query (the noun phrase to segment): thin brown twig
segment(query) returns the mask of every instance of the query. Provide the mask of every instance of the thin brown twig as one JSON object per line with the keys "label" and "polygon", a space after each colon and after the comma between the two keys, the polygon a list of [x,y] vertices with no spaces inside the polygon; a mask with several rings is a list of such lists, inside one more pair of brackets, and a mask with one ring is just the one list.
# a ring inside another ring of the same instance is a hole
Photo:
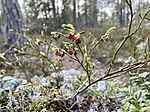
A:
{"label": "thin brown twig", "polygon": [[13,45],[9,46],[11,47],[7,49],[4,53],[5,54],[9,52],[17,43],[21,37],[22,36],[19,36]]}
{"label": "thin brown twig", "polygon": [[[115,59],[118,53],[123,46],[127,40],[129,38],[137,32],[141,26],[144,20],[144,19],[150,11],[150,10],[148,10],[143,17],[140,22],[136,29],[130,34],[131,27],[129,27],[128,31],[128,35],[124,37],[123,41],[121,42],[115,51],[111,60],[110,66],[109,66],[107,74],[109,74],[110,71],[113,65]],[[132,22],[129,23],[132,24]],[[129,24],[129,26],[130,26],[130,25]]]}
{"label": "thin brown twig", "polygon": [[[108,80],[113,78],[118,77],[125,74],[125,73],[129,72],[129,71],[130,70],[126,70],[126,71],[123,72],[119,74],[115,74],[109,77],[102,79],[104,80]],[[130,69],[131,72],[131,70],[135,70],[136,69],[141,68],[147,64],[146,62],[145,64],[144,64],[137,66],[136,66],[131,69]]]}
{"label": "thin brown twig", "polygon": [[[87,89],[88,88],[94,84],[96,84],[98,82],[111,77],[112,76],[118,73],[126,73],[126,72],[142,67],[139,65],[144,65],[150,62],[150,58],[147,58],[149,59],[145,59],[144,61],[137,62],[130,65],[130,67],[126,66],[125,65],[124,69],[117,70],[108,74],[107,74],[104,76],[94,81],[82,89],[80,90],[76,93],[75,92],[74,98],[76,96]],[[128,69],[125,69],[125,67],[128,67]]]}

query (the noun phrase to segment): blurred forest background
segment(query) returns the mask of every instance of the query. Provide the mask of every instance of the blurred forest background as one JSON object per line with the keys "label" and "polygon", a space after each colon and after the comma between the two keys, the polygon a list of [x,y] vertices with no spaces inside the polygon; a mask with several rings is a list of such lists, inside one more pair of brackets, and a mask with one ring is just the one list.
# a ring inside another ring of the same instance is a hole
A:
{"label": "blurred forest background", "polygon": [[[123,112],[148,112],[150,105],[150,33],[150,0],[0,0],[0,82],[0,111],[5,112],[52,112],[53,109],[56,112],[105,112]],[[120,100],[118,93],[123,93]],[[96,107],[98,111],[94,110]],[[116,110],[121,109],[120,111]]]}
{"label": "blurred forest background", "polygon": [[[106,58],[109,59],[112,55],[117,44],[121,42],[123,38],[123,35],[127,35],[127,30],[128,24],[131,20],[131,16],[130,7],[126,4],[126,0],[13,0],[15,1],[10,0],[4,1],[6,0],[1,0],[1,9],[8,9],[8,14],[7,11],[0,10],[5,13],[5,18],[1,12],[0,18],[0,24],[1,26],[0,33],[5,32],[6,34],[1,37],[0,42],[3,43],[4,39],[3,37],[12,38],[9,34],[9,29],[16,29],[17,32],[24,35],[23,30],[29,28],[30,32],[34,35],[38,35],[43,34],[43,31],[46,27],[47,33],[51,38],[50,33],[53,31],[59,31],[63,32],[61,26],[62,24],[66,24],[70,23],[74,25],[76,32],[84,30],[86,32],[82,38],[83,44],[89,44],[95,39],[103,35],[109,27],[114,26],[118,29],[112,34],[112,38],[110,42],[106,43],[102,43],[103,48],[102,46],[97,47],[93,54],[94,58],[105,58],[99,60],[107,64]],[[146,39],[148,39],[150,35],[149,29],[150,31],[150,24],[149,20],[150,14],[148,14],[143,23],[141,28],[139,28],[139,32],[136,33],[137,37],[132,39],[127,42],[119,54],[120,58],[119,61],[124,61],[123,58],[127,57],[132,56],[137,59],[141,57],[142,53],[149,52],[149,49],[143,50],[146,45],[144,41],[150,42]],[[140,22],[140,20],[145,12],[145,11],[150,5],[150,0],[132,0],[132,10],[134,17],[134,21],[132,25],[132,31],[136,28]],[[13,7],[19,7],[13,9],[12,3],[17,5]],[[15,21],[19,22],[15,26]],[[10,15],[9,11],[13,10]],[[139,52],[140,49],[143,52]],[[10,23],[6,20],[11,21]]]}
{"label": "blurred forest background", "polygon": [[[26,27],[30,27],[34,32],[39,33],[41,30],[43,25],[45,25],[48,27],[49,31],[60,29],[61,25],[65,23],[72,23],[75,27],[78,30],[86,28],[101,28],[108,27],[115,24],[121,27],[127,27],[130,17],[130,13],[129,8],[125,2],[125,0],[18,0],[19,3],[21,8],[23,18],[23,22]],[[132,4],[134,12],[139,11],[150,6],[150,1],[148,0],[134,0]],[[137,23],[139,22],[140,16],[138,20],[137,18]],[[0,18],[2,18],[2,15],[0,15]],[[2,21],[0,21],[0,24],[2,24]]]}

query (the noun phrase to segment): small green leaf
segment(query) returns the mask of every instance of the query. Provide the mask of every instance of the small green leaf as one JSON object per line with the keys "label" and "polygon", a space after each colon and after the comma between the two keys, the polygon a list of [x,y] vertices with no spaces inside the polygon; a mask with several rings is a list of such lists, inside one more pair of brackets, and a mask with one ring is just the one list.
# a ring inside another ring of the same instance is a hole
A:
{"label": "small green leaf", "polygon": [[130,106],[130,112],[139,112],[139,108],[138,110],[135,106]]}
{"label": "small green leaf", "polygon": [[134,93],[134,99],[138,100],[141,96],[142,95],[142,91],[140,90]]}
{"label": "small green leaf", "polygon": [[122,109],[118,109],[117,112],[126,112]]}
{"label": "small green leaf", "polygon": [[133,87],[131,86],[129,86],[128,89],[130,94],[133,95],[134,91]]}
{"label": "small green leaf", "polygon": [[140,111],[141,112],[147,112],[150,108],[150,107],[142,107]]}
{"label": "small green leaf", "polygon": [[134,80],[133,83],[137,85],[143,84],[142,83],[142,81],[138,80]]}
{"label": "small green leaf", "polygon": [[3,77],[2,82],[3,83],[7,81],[9,81],[15,79],[11,76],[5,76],[7,77]]}
{"label": "small green leaf", "polygon": [[120,93],[116,95],[118,96],[116,97],[120,98],[124,98],[126,95],[124,93]]}
{"label": "small green leaf", "polygon": [[146,81],[143,85],[150,85],[150,82]]}
{"label": "small green leaf", "polygon": [[71,24],[67,24],[67,26],[74,30],[75,29],[73,25]]}
{"label": "small green leaf", "polygon": [[87,57],[87,61],[90,61],[91,58],[89,57]]}
{"label": "small green leaf", "polygon": [[37,46],[41,44],[39,43],[43,42],[41,40],[37,38],[35,41],[35,43]]}
{"label": "small green leaf", "polygon": [[60,33],[58,32],[51,32],[51,35],[54,35]]}
{"label": "small green leaf", "polygon": [[66,24],[68,25],[64,24],[62,26],[64,29],[69,31],[74,34],[75,30],[74,26],[71,24]]}
{"label": "small green leaf", "polygon": [[125,112],[127,110],[128,110],[131,104],[128,102],[127,101],[124,105]]}
{"label": "small green leaf", "polygon": [[5,53],[0,53],[0,59],[5,59],[3,60],[7,59],[3,56],[5,56]]}
{"label": "small green leaf", "polygon": [[24,91],[25,92],[28,94],[33,94],[33,92],[31,88],[25,88]]}
{"label": "small green leaf", "polygon": [[147,78],[146,81],[150,82],[150,78]]}
{"label": "small green leaf", "polygon": [[140,76],[138,77],[145,78],[149,75],[149,72],[145,72],[138,75]]}
{"label": "small green leaf", "polygon": [[135,106],[133,107],[136,107],[139,111],[141,108],[141,107],[138,102],[137,102],[134,100],[133,99],[131,103]]}
{"label": "small green leaf", "polygon": [[135,62],[137,60],[133,57],[132,56],[128,57],[128,58],[125,62],[125,63],[130,64]]}
{"label": "small green leaf", "polygon": [[78,33],[77,33],[76,37],[80,38],[81,35],[85,33],[86,32],[82,31]]}
{"label": "small green leaf", "polygon": [[43,112],[48,112],[46,108],[44,108],[40,111]]}
{"label": "small green leaf", "polygon": [[132,100],[133,100],[133,96],[130,96],[128,97],[121,102],[124,104]]}
{"label": "small green leaf", "polygon": [[134,80],[139,78],[137,76],[133,76],[129,78],[131,79],[129,80]]}
{"label": "small green leaf", "polygon": [[12,66],[13,65],[9,62],[4,62],[4,64],[8,66]]}
{"label": "small green leaf", "polygon": [[108,35],[109,34],[114,30],[117,28],[115,27],[110,27],[107,31]]}
{"label": "small green leaf", "polygon": [[52,51],[56,52],[59,51],[58,48],[54,47],[52,47]]}
{"label": "small green leaf", "polygon": [[85,33],[85,31],[82,31],[78,33],[80,34],[80,35]]}
{"label": "small green leaf", "polygon": [[14,79],[10,81],[12,82],[11,83],[15,85],[15,87],[19,86],[21,82],[19,80],[15,79]]}
{"label": "small green leaf", "polygon": [[0,75],[0,78],[4,77],[2,76],[4,75]]}
{"label": "small green leaf", "polygon": [[72,49],[73,48],[73,44],[71,44],[68,42],[63,41],[64,46],[68,49]]}
{"label": "small green leaf", "polygon": [[64,44],[70,45],[69,44],[71,43],[64,41],[61,42]]}
{"label": "small green leaf", "polygon": [[150,100],[150,94],[146,94],[145,96],[147,100]]}
{"label": "small green leaf", "polygon": [[42,51],[40,51],[40,55],[45,56],[47,55]]}

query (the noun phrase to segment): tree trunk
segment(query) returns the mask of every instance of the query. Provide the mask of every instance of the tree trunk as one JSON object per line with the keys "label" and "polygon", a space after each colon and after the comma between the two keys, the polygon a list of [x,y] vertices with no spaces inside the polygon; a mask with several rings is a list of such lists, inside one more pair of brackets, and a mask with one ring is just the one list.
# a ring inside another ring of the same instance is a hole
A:
{"label": "tree trunk", "polygon": [[93,3],[94,3],[93,6],[93,26],[95,27],[97,24],[98,26],[97,15],[98,17],[97,13],[98,15],[97,4],[97,0],[94,0]]}
{"label": "tree trunk", "polygon": [[14,43],[17,39],[18,38],[18,34],[23,34],[22,30],[23,26],[23,19],[21,15],[20,7],[18,3],[18,0],[1,0],[2,8],[2,32],[3,34],[6,39],[5,38],[5,43],[10,44]]}
{"label": "tree trunk", "polygon": [[73,24],[76,29],[76,0],[73,0]]}
{"label": "tree trunk", "polygon": [[55,1],[56,0],[51,0],[52,4],[53,17],[54,23],[54,28],[57,28],[58,25],[57,24],[56,12]]}
{"label": "tree trunk", "polygon": [[122,2],[121,0],[120,7],[120,12],[119,17],[119,21],[121,28],[123,25],[123,9]]}
{"label": "tree trunk", "polygon": [[77,17],[78,15],[76,23],[78,27],[79,30],[81,26],[82,27],[83,24],[81,23],[82,19],[81,21],[80,8],[80,2],[79,4],[80,0],[77,0]]}
{"label": "tree trunk", "polygon": [[87,21],[88,17],[87,12],[87,0],[85,0],[85,2],[84,6],[85,4],[84,9],[85,13],[84,11],[85,15],[85,26],[88,26],[88,22]]}
{"label": "tree trunk", "polygon": [[56,4],[57,6],[56,12],[57,18],[57,29],[60,27],[61,23],[61,21],[59,11],[59,0],[57,0]]}

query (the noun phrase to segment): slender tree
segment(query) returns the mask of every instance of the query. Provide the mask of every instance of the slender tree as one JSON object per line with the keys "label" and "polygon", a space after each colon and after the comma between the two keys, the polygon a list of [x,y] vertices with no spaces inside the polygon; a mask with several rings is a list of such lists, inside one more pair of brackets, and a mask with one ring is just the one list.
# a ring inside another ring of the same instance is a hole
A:
{"label": "slender tree", "polygon": [[5,38],[6,38],[5,41],[7,43],[14,43],[18,37],[17,33],[20,34],[24,33],[22,31],[23,25],[24,27],[22,15],[21,14],[20,7],[18,3],[18,0],[1,0],[2,8],[2,32]]}
{"label": "slender tree", "polygon": [[73,24],[76,29],[76,0],[73,0]]}
{"label": "slender tree", "polygon": [[97,23],[98,25],[97,18],[98,13],[97,4],[97,0],[89,0],[89,13],[90,19],[89,24],[90,22],[90,27],[94,27]]}
{"label": "slender tree", "polygon": [[85,0],[84,7],[85,20],[85,26],[88,26],[88,20],[87,7],[87,0]]}
{"label": "slender tree", "polygon": [[82,21],[81,23],[82,20],[81,20],[80,7],[81,9],[80,4],[80,0],[77,0],[77,19],[76,23],[79,29],[82,25]]}
{"label": "slender tree", "polygon": [[63,7],[61,15],[62,23],[62,24],[65,23],[70,23],[72,18],[71,15],[72,17],[72,11],[70,7],[70,4],[71,0],[62,0],[62,3]]}
{"label": "slender tree", "polygon": [[123,24],[123,13],[122,9],[123,9],[122,5],[122,1],[121,0],[120,6],[119,13],[120,11],[119,18],[119,22],[122,27]]}
{"label": "slender tree", "polygon": [[54,25],[54,27],[57,27],[57,23],[56,12],[55,0],[51,0],[52,4],[53,17]]}

